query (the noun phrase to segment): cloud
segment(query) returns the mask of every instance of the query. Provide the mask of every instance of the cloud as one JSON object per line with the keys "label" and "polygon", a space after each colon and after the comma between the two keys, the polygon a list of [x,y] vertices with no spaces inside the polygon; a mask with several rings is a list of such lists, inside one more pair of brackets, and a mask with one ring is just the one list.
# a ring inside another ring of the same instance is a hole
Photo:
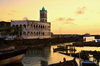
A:
{"label": "cloud", "polygon": [[16,13],[18,11],[14,10],[11,10],[11,12]]}
{"label": "cloud", "polygon": [[55,19],[58,21],[64,21],[66,19],[62,17]]}
{"label": "cloud", "polygon": [[70,17],[66,18],[61,17],[56,19],[56,20],[60,22],[63,22],[65,24],[75,24],[72,22],[76,19]]}
{"label": "cloud", "polygon": [[68,22],[73,21],[75,20],[72,18],[67,18],[66,21],[70,21]]}
{"label": "cloud", "polygon": [[84,7],[78,8],[76,12],[76,14],[80,14],[78,15],[83,14],[84,14],[86,10],[86,9],[85,5]]}
{"label": "cloud", "polygon": [[12,14],[16,13],[18,12],[16,10],[9,10],[11,11],[7,14],[10,15],[14,15]]}
{"label": "cloud", "polygon": [[65,23],[70,24],[75,24],[72,22],[76,19],[72,18],[68,17],[70,18],[67,18]]}

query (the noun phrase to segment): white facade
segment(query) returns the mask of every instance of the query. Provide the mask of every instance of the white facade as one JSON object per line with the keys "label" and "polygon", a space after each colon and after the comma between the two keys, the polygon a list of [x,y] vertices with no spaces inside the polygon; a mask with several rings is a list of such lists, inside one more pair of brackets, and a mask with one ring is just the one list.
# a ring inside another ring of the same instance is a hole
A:
{"label": "white facade", "polygon": [[87,36],[82,38],[86,41],[84,42],[88,42],[95,41],[95,37],[93,36]]}
{"label": "white facade", "polygon": [[11,26],[21,26],[23,29],[22,36],[20,36],[24,39],[35,39],[39,38],[40,39],[47,38],[51,38],[51,32],[50,27],[51,29],[51,24],[48,22],[43,22],[30,20],[14,20],[16,21],[11,21]]}

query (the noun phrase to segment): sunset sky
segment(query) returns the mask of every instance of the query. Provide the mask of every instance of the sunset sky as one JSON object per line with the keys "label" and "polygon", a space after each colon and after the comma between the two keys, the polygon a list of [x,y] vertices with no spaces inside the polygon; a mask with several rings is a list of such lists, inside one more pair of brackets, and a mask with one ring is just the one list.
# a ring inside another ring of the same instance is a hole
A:
{"label": "sunset sky", "polygon": [[51,22],[51,31],[54,33],[59,34],[63,33],[61,34],[82,34],[86,33],[95,34],[100,34],[100,0],[0,0],[0,21],[4,21],[17,20],[21,20],[25,18],[26,17],[30,20],[39,20],[40,16],[39,10],[44,6],[45,8],[48,12],[48,22]]}

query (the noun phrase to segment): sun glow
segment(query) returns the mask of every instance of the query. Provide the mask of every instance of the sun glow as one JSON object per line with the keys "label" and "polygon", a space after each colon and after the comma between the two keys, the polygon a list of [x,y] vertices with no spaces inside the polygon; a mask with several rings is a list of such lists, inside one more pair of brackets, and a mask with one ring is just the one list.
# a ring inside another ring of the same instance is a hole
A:
{"label": "sun glow", "polygon": [[71,34],[78,33],[82,34],[87,33],[96,34],[100,34],[100,30],[99,32],[100,26],[99,28],[100,22],[100,0],[0,0],[0,21],[5,21],[16,20],[20,20],[24,18],[25,17],[26,17],[30,20],[39,20],[40,16],[39,10],[44,6],[48,12],[48,21],[51,22],[52,25],[51,29],[53,33],[60,33],[69,34],[69,33]]}

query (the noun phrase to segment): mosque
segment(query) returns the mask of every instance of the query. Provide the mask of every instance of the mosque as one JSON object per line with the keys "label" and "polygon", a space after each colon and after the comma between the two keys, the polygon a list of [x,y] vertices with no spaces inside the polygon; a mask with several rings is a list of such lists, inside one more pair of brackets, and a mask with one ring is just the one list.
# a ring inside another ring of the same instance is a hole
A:
{"label": "mosque", "polygon": [[[44,6],[41,11],[40,9],[40,21],[31,20],[25,19],[27,20],[11,20],[11,26],[18,26],[23,28],[23,30],[21,36],[23,39],[38,39],[36,38],[40,39],[47,38],[51,38],[51,23],[49,22],[47,22],[47,10],[45,10]],[[15,35],[14,37],[16,37]]]}

